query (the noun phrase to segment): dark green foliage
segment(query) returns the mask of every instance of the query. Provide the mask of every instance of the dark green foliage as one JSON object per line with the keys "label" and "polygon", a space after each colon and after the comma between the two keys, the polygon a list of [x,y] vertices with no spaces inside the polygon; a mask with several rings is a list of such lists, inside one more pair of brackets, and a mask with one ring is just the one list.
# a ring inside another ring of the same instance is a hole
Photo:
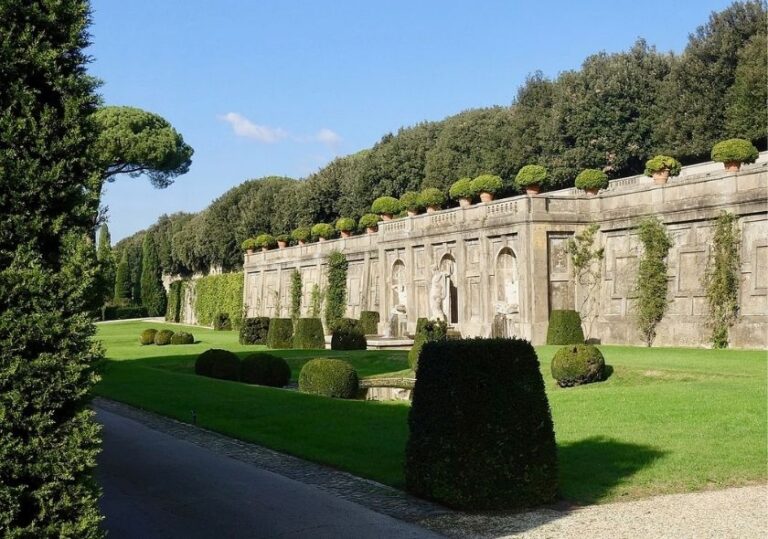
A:
{"label": "dark green foliage", "polygon": [[114,298],[115,280],[116,274],[116,266],[110,243],[110,235],[107,225],[103,224],[99,229],[97,252],[97,258],[100,268],[98,279],[98,286],[100,297],[102,303],[108,302]]}
{"label": "dark green foliage", "polygon": [[453,199],[465,198],[469,199],[473,198],[476,194],[472,187],[472,179],[468,177],[465,177],[458,180],[451,185],[449,192],[450,197]]}
{"label": "dark green foliage", "polygon": [[187,286],[194,286],[194,310],[199,324],[213,326],[217,317],[220,313],[228,313],[232,327],[237,329],[242,325],[243,307],[243,291],[244,275],[242,271],[217,275],[209,275],[190,282]]}
{"label": "dark green foliage", "polygon": [[228,313],[222,312],[216,315],[213,322],[213,329],[219,331],[228,331],[232,330],[232,322]]}
{"label": "dark green foliage", "polygon": [[319,318],[299,318],[296,322],[293,335],[293,348],[302,349],[325,349],[325,341],[322,323]]}
{"label": "dark green foliage", "polygon": [[242,361],[240,369],[240,380],[245,383],[274,387],[283,387],[288,384],[291,374],[291,370],[288,364],[283,358],[266,353],[258,352],[248,356]]}
{"label": "dark green foliage", "polygon": [[301,369],[299,377],[299,391],[312,394],[335,398],[350,399],[357,397],[359,382],[357,372],[348,362],[337,359],[313,359],[306,363]]}
{"label": "dark green foliage", "polygon": [[575,180],[575,187],[579,189],[605,189],[608,185],[608,176],[602,170],[596,169],[585,169],[578,174]]}
{"label": "dark green foliage", "polygon": [[551,363],[551,372],[560,387],[568,387],[601,381],[605,378],[605,364],[603,355],[596,346],[581,344],[565,346],[556,352]]}
{"label": "dark green foliage", "polygon": [[367,349],[367,341],[360,321],[352,319],[345,318],[338,321],[332,331],[331,350],[363,350]]}
{"label": "dark green foliage", "polygon": [[169,345],[174,334],[173,330],[164,329],[159,331],[155,335],[155,344],[159,346]]}
{"label": "dark green foliage", "polygon": [[738,218],[730,213],[722,212],[715,224],[710,254],[705,274],[705,282],[709,312],[709,321],[712,328],[712,343],[714,348],[726,348],[728,344],[728,338],[729,328],[736,322],[738,315],[738,299],[740,280],[740,260]]}
{"label": "dark green foliage", "polygon": [[528,341],[516,339],[470,339],[427,343],[423,349],[409,419],[410,434],[406,449],[405,477],[407,489],[415,495],[434,500],[453,508],[472,510],[497,509],[511,510],[553,502],[557,493],[557,454],[552,420],[536,353]]}
{"label": "dark green foliage", "polygon": [[408,356],[409,364],[412,370],[417,371],[419,366],[419,358],[424,345],[428,342],[433,341],[443,341],[448,338],[447,325],[445,321],[430,320],[420,317],[417,321],[417,326],[413,344]]}
{"label": "dark green foliage", "polygon": [[338,320],[344,317],[347,304],[347,292],[346,288],[348,263],[345,255],[338,251],[334,251],[329,254],[328,261],[328,286],[326,295],[325,310],[325,321],[329,328],[333,328]]}
{"label": "dark green foliage", "polygon": [[643,246],[643,252],[640,258],[636,278],[635,289],[637,296],[635,303],[636,324],[647,345],[651,346],[656,335],[656,326],[661,322],[669,304],[668,295],[667,256],[673,242],[667,232],[664,224],[654,217],[647,217],[640,222],[637,228],[639,238]]}
{"label": "dark green foliage", "polygon": [[679,161],[673,157],[662,155],[657,155],[646,162],[644,174],[651,177],[653,173],[660,172],[664,170],[668,170],[670,176],[676,176],[680,174],[681,169],[681,165]]}
{"label": "dark green foliage", "polygon": [[742,139],[735,138],[719,142],[713,146],[711,153],[712,160],[725,163],[729,162],[752,163],[758,158],[758,150],[749,141]]}
{"label": "dark green foliage", "polygon": [[270,319],[267,317],[256,317],[254,318],[248,318],[244,319],[243,324],[240,329],[239,338],[240,344],[252,345],[255,344],[267,344],[267,337],[270,325]]}
{"label": "dark green foliage", "polygon": [[195,363],[195,373],[199,375],[230,380],[237,380],[239,376],[240,361],[237,355],[226,350],[220,349],[209,349],[198,356]]}
{"label": "dark green foliage", "polygon": [[765,32],[752,36],[749,40],[738,52],[738,61],[735,72],[733,85],[729,88],[727,97],[726,120],[726,131],[732,136],[745,138],[765,148],[765,137],[768,130],[768,115],[757,111],[763,111],[768,100],[768,70],[766,66],[768,62],[768,40]]}
{"label": "dark green foliage", "polygon": [[363,331],[365,335],[374,335],[378,334],[378,325],[380,321],[380,315],[378,311],[362,311],[360,315],[360,323]]}
{"label": "dark green foliage", "polygon": [[116,270],[114,292],[114,302],[119,305],[127,302],[131,300],[132,285],[130,277],[130,269],[128,259],[128,252],[124,251]]}
{"label": "dark green foliage", "polygon": [[193,334],[186,332],[175,332],[171,337],[170,344],[175,345],[179,345],[194,344],[194,338]]}
{"label": "dark green foliage", "polygon": [[578,312],[574,310],[551,310],[547,335],[547,344],[552,345],[580,344],[584,344],[584,337],[581,318]]}
{"label": "dark green foliage", "polygon": [[181,308],[183,289],[183,281],[174,281],[170,283],[169,288],[167,306],[165,317],[166,321],[179,323],[181,318]]}
{"label": "dark green foliage", "polygon": [[484,192],[494,194],[498,192],[502,189],[503,185],[502,179],[498,176],[489,174],[483,174],[473,179],[471,185],[472,188],[475,193],[482,193]]}
{"label": "dark green foliage", "polygon": [[515,186],[519,188],[524,188],[530,186],[536,185],[540,186],[544,185],[548,177],[548,172],[546,168],[540,165],[524,165],[517,174],[515,180]]}
{"label": "dark green foliage", "polygon": [[142,306],[136,306],[106,305],[102,307],[102,320],[121,320],[137,318],[143,318],[147,317],[147,310]]}
{"label": "dark green foliage", "polygon": [[393,215],[399,213],[402,209],[400,202],[395,198],[391,196],[384,196],[376,199],[371,206],[371,211],[376,214],[383,215]]}
{"label": "dark green foliage", "polygon": [[293,339],[293,321],[289,318],[274,318],[270,320],[269,325],[266,344],[269,348],[278,349],[291,348]]}
{"label": "dark green foliage", "polygon": [[152,328],[147,329],[143,330],[139,337],[139,341],[141,345],[150,345],[155,343],[155,338],[158,331]]}
{"label": "dark green foliage", "polygon": [[301,273],[295,268],[291,275],[291,311],[290,309],[291,319],[295,322],[299,319],[301,312],[302,289],[303,289]]}
{"label": "dark green foliage", "polygon": [[149,316],[154,317],[165,315],[167,298],[161,279],[162,271],[160,267],[159,258],[153,235],[147,234],[144,239],[142,247],[141,295],[142,300],[142,304],[147,310]]}

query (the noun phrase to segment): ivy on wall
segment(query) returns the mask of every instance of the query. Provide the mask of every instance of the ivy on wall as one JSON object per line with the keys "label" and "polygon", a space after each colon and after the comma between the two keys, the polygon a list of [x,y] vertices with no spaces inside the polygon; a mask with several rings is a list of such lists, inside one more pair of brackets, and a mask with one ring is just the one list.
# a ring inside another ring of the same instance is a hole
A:
{"label": "ivy on wall", "polygon": [[714,348],[727,348],[729,339],[729,329],[736,321],[738,314],[739,271],[740,266],[739,235],[736,216],[730,213],[722,212],[715,223],[711,252],[705,275],[705,285],[707,298],[709,306],[709,321],[712,328],[711,342]]}
{"label": "ivy on wall", "polygon": [[329,254],[328,263],[328,284],[325,308],[325,317],[327,326],[332,329],[336,326],[337,322],[344,317],[346,310],[347,291],[346,286],[348,263],[345,255],[337,250]]}
{"label": "ivy on wall", "polygon": [[211,326],[217,314],[222,313],[228,313],[233,325],[236,330],[241,326],[243,318],[243,292],[244,274],[240,272],[217,275],[211,275],[195,280],[195,299],[194,310],[199,324]]}
{"label": "ivy on wall", "polygon": [[592,325],[599,312],[599,286],[601,282],[602,268],[602,262],[604,258],[604,248],[595,245],[600,227],[599,224],[592,224],[567,242],[567,251],[572,261],[572,269],[577,291],[581,295],[578,310],[584,323],[585,335],[588,340],[591,336]]}
{"label": "ivy on wall", "polygon": [[663,318],[668,306],[668,274],[667,258],[672,242],[663,223],[657,217],[647,217],[641,221],[637,227],[639,238],[643,246],[643,253],[640,258],[635,286],[637,297],[635,307],[636,320],[637,326],[643,337],[647,346],[651,346],[656,335],[656,328]]}
{"label": "ivy on wall", "polygon": [[178,280],[170,283],[169,288],[168,295],[167,308],[165,316],[166,321],[173,322],[180,322],[181,310],[182,291],[183,281]]}
{"label": "ivy on wall", "polygon": [[290,315],[294,322],[300,318],[301,312],[302,287],[303,289],[301,273],[295,268],[291,276],[291,310]]}

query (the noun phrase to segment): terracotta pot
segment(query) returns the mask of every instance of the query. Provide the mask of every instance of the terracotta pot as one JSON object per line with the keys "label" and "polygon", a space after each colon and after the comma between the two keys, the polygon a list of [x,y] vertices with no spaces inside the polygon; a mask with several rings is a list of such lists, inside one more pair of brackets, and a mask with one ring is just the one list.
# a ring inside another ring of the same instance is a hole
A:
{"label": "terracotta pot", "polygon": [[663,169],[663,170],[655,172],[652,175],[654,182],[659,185],[663,185],[666,184],[669,178],[669,169]]}
{"label": "terracotta pot", "polygon": [[283,241],[278,241],[277,244],[279,249],[283,249],[287,247],[287,242]]}
{"label": "terracotta pot", "polygon": [[526,194],[530,196],[531,195],[536,195],[540,193],[541,189],[540,185],[528,185],[530,186],[526,186]]}
{"label": "terracotta pot", "polygon": [[598,188],[592,187],[590,188],[586,188],[585,191],[586,192],[588,196],[596,196],[598,193],[600,189]]}
{"label": "terracotta pot", "polygon": [[724,166],[727,171],[732,172],[737,172],[739,171],[741,166],[741,162],[737,161],[729,161],[724,163]]}
{"label": "terracotta pot", "polygon": [[392,214],[380,214],[381,219],[384,221],[391,221],[393,217]]}
{"label": "terracotta pot", "polygon": [[298,240],[298,242],[297,242],[299,246],[302,246],[306,244],[306,241],[304,240]]}
{"label": "terracotta pot", "polygon": [[369,234],[373,234],[377,233],[377,228],[375,227],[366,227],[366,233]]}
{"label": "terracotta pot", "polygon": [[461,208],[468,208],[472,206],[472,200],[469,198],[459,198],[459,204]]}
{"label": "terracotta pot", "polygon": [[485,192],[481,192],[480,194],[480,198],[481,202],[486,203],[493,201],[494,197],[495,196],[491,193]]}
{"label": "terracotta pot", "polygon": [[319,237],[318,240],[318,242],[325,242],[326,240],[327,239],[323,237]]}
{"label": "terracotta pot", "polygon": [[252,249],[247,249],[246,252],[249,256],[250,255],[254,254],[254,250]]}
{"label": "terracotta pot", "polygon": [[419,214],[417,213],[419,212],[411,210],[407,210],[407,214],[409,217],[413,217]]}
{"label": "terracotta pot", "polygon": [[439,208],[435,206],[430,206],[426,208],[427,213],[435,213]]}
{"label": "terracotta pot", "polygon": [[341,237],[343,238],[347,238],[351,237],[351,232],[349,231],[341,231]]}

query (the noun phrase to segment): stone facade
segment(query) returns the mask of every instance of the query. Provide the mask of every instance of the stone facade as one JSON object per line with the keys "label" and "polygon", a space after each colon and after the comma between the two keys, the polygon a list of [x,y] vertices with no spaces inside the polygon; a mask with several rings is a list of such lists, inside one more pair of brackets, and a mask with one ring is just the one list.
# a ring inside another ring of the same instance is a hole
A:
{"label": "stone facade", "polygon": [[347,316],[358,317],[362,310],[377,310],[381,316],[380,334],[413,333],[419,317],[442,318],[465,336],[517,335],[538,344],[544,343],[551,309],[573,309],[582,304],[583,287],[575,285],[570,258],[564,250],[568,239],[594,222],[600,226],[597,242],[605,251],[595,308],[596,316],[590,323],[590,335],[604,343],[642,344],[632,320],[634,278],[640,247],[634,227],[643,216],[658,215],[666,225],[674,242],[669,258],[669,311],[658,329],[655,345],[707,346],[710,334],[702,279],[709,255],[713,221],[723,210],[738,214],[741,244],[740,320],[731,331],[731,346],[766,348],[768,339],[768,152],[764,152],[756,164],[744,166],[739,173],[725,173],[721,164],[707,163],[683,168],[682,174],[665,185],[655,185],[650,178],[638,176],[611,181],[609,188],[592,197],[574,189],[510,198],[380,223],[378,233],[255,253],[245,257],[244,305],[248,316],[288,316],[291,272],[298,268],[303,280],[302,310],[307,314],[313,286],[324,287],[327,255],[335,249],[344,253],[349,261]]}

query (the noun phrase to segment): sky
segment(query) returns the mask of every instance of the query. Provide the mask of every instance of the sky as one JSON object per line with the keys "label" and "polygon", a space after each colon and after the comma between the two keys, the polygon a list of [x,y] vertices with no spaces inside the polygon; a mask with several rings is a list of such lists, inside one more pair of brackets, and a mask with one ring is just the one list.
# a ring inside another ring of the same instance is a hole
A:
{"label": "sky", "polygon": [[109,209],[109,225],[113,242],[151,225],[163,213],[201,210],[226,191],[248,179],[274,175],[303,178],[335,158],[372,146],[385,134],[425,120],[437,120],[470,108],[510,104],[527,75],[540,69],[547,77],[579,67],[589,54],[627,50],[639,37],[663,51],[682,52],[690,32],[706,22],[710,13],[729,6],[731,0],[644,0],[520,1],[389,0],[385,2],[260,0],[92,0],[93,17],[90,71],[104,82],[100,90],[105,104],[134,106],[165,116],[195,150],[190,171],[165,190],[154,189],[146,178],[119,177],[106,188],[103,202]]}

